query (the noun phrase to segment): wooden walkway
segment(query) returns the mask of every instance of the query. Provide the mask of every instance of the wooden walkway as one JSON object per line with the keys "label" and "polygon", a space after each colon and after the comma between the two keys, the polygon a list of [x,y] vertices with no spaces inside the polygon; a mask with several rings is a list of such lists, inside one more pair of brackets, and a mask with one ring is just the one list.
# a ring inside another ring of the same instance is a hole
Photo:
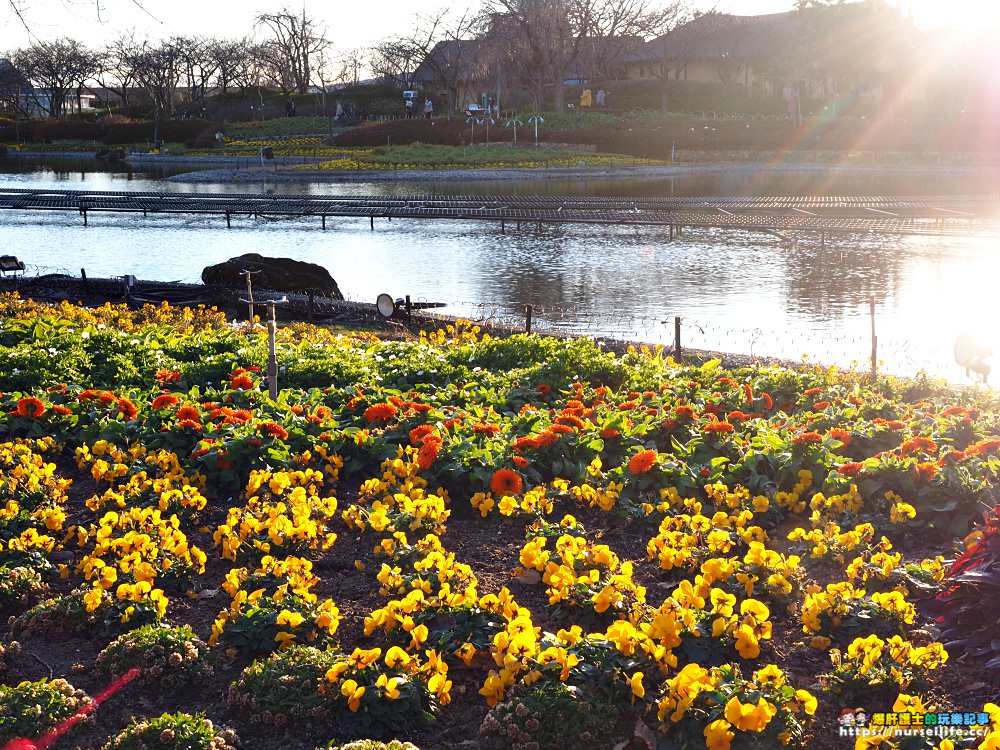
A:
{"label": "wooden walkway", "polygon": [[38,211],[75,212],[87,226],[91,215],[102,213],[157,215],[215,215],[231,226],[233,218],[317,218],[324,230],[327,218],[347,217],[368,218],[373,230],[377,219],[423,220],[434,219],[490,221],[499,224],[502,232],[510,225],[541,228],[545,224],[590,224],[670,227],[671,233],[684,227],[703,227],[773,232],[802,231],[829,233],[860,232],[929,235],[1000,234],[1000,195],[925,196],[719,197],[642,197],[458,196],[436,195],[406,196],[324,196],[295,194],[179,193],[20,189],[0,189],[0,208],[21,212]]}

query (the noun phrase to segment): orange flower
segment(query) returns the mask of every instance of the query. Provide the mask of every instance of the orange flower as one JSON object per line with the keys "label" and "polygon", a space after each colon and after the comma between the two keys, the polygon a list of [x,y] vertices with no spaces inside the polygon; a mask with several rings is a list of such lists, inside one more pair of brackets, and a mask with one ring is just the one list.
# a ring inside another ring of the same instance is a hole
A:
{"label": "orange flower", "polygon": [[839,467],[838,471],[845,477],[853,477],[862,471],[863,465],[859,462],[849,462]]}
{"label": "orange flower", "polygon": [[540,433],[536,439],[538,447],[543,448],[558,442],[559,437],[557,433],[550,430]]}
{"label": "orange flower", "polygon": [[915,437],[902,443],[899,448],[900,455],[908,456],[920,453],[925,455],[936,454],[938,447],[934,441],[928,438],[922,437]]}
{"label": "orange flower", "polygon": [[232,390],[249,390],[254,388],[254,381],[247,373],[241,373],[232,378],[230,385]]}
{"label": "orange flower", "polygon": [[537,449],[539,446],[538,440],[534,437],[528,436],[518,437],[514,442],[514,451],[520,453],[530,449]]}
{"label": "orange flower", "polygon": [[616,437],[620,434],[618,430],[614,428],[605,428],[600,431],[600,436],[603,438],[608,439]]}
{"label": "orange flower", "polygon": [[829,435],[835,439],[843,443],[845,447],[849,446],[853,440],[853,436],[844,428],[834,428],[829,431]]}
{"label": "orange flower", "polygon": [[411,444],[415,446],[423,443],[426,438],[432,435],[437,436],[435,429],[432,425],[425,424],[414,428],[409,433],[409,437]]}
{"label": "orange flower", "polygon": [[521,469],[526,468],[529,464],[529,460],[521,456],[513,456],[513,462],[515,466]]}
{"label": "orange flower", "polygon": [[185,429],[191,429],[195,431],[201,431],[202,425],[197,420],[187,419],[183,419],[178,421],[178,427]]}
{"label": "orange flower", "polygon": [[173,382],[178,382],[181,378],[181,374],[175,371],[165,370],[157,370],[154,377],[157,383],[163,384]]}
{"label": "orange flower", "polygon": [[155,410],[161,410],[175,406],[180,402],[180,398],[178,396],[171,394],[164,394],[153,400],[150,407]]}
{"label": "orange flower", "polygon": [[200,420],[201,415],[197,408],[191,405],[187,405],[180,408],[177,412],[176,416],[179,421],[189,420],[196,421]]}
{"label": "orange flower", "polygon": [[796,445],[809,444],[817,444],[822,442],[823,438],[819,433],[810,431],[808,432],[802,433],[793,437],[791,442]]}
{"label": "orange flower", "polygon": [[647,449],[633,455],[629,461],[628,467],[630,472],[634,475],[638,475],[648,472],[656,462],[658,455],[656,451]]}
{"label": "orange flower", "polygon": [[268,436],[284,440],[288,438],[289,434],[283,426],[274,422],[263,422],[260,426],[260,431]]}
{"label": "orange flower", "polygon": [[918,478],[927,481],[931,481],[937,473],[938,468],[936,462],[924,462],[922,463],[918,463],[914,468]]}
{"label": "orange flower", "polygon": [[713,434],[731,434],[735,432],[735,428],[730,422],[716,421],[712,421],[702,427],[702,432]]}
{"label": "orange flower", "polygon": [[138,410],[135,404],[125,397],[120,397],[117,402],[120,415],[127,421],[131,421],[137,419],[138,415]]}
{"label": "orange flower", "polygon": [[19,416],[33,418],[39,418],[45,414],[47,410],[45,404],[39,399],[35,397],[24,397],[18,400],[16,410],[10,413]]}
{"label": "orange flower", "polygon": [[418,452],[417,459],[417,465],[421,470],[425,470],[429,469],[436,459],[439,453],[442,444],[440,439],[431,439],[429,435],[424,441]]}
{"label": "orange flower", "polygon": [[827,400],[819,401],[814,403],[812,407],[814,411],[821,411],[829,407],[831,402]]}
{"label": "orange flower", "polygon": [[57,413],[63,415],[69,415],[73,413],[71,409],[65,406],[61,405],[55,405],[51,408]]}
{"label": "orange flower", "polygon": [[552,392],[552,387],[547,384],[539,384],[535,389],[540,395],[544,397],[550,395]]}
{"label": "orange flower", "polygon": [[365,410],[364,415],[365,419],[370,423],[382,421],[388,421],[396,416],[399,413],[397,407],[390,403],[380,403],[372,406]]}
{"label": "orange flower", "polygon": [[675,412],[675,416],[681,420],[693,420],[695,417],[695,411],[692,407],[685,405],[676,407]]}
{"label": "orange flower", "polygon": [[999,448],[1000,450],[1000,440],[993,439],[995,440],[985,440],[969,447],[966,451],[966,455],[982,456],[992,453],[996,453]]}
{"label": "orange flower", "polygon": [[480,423],[473,425],[473,433],[495,435],[499,433],[501,429],[498,425],[487,423]]}
{"label": "orange flower", "polygon": [[499,497],[520,494],[522,490],[523,484],[521,476],[516,472],[510,469],[503,468],[496,471],[492,477],[490,483],[490,487],[493,494]]}
{"label": "orange flower", "polygon": [[764,403],[765,410],[769,410],[773,408],[773,398],[767,393],[765,392],[760,394],[760,397]]}
{"label": "orange flower", "polygon": [[966,452],[951,450],[942,455],[938,462],[939,467],[943,467],[947,465],[960,463],[965,460],[967,456]]}

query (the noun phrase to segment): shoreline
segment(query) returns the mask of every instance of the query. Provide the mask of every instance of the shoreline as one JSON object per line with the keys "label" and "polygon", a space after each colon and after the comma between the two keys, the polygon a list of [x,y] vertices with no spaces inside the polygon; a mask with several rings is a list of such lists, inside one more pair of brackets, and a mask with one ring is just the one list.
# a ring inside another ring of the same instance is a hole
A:
{"label": "shoreline", "polygon": [[[775,161],[747,159],[731,160],[676,162],[671,164],[601,167],[479,169],[475,168],[455,169],[346,170],[332,171],[302,168],[307,164],[328,161],[327,157],[277,157],[267,166],[256,166],[257,157],[248,156],[186,156],[182,155],[130,154],[120,163],[139,169],[155,166],[193,169],[162,178],[170,182],[191,183],[229,182],[239,184],[266,183],[449,182],[471,181],[484,182],[500,182],[526,180],[613,179],[664,179],[673,177],[731,172],[754,173],[810,173],[943,175],[1000,175],[1000,166],[991,164],[875,163],[870,164],[853,161],[825,162],[808,158],[813,152],[802,152],[798,160]],[[32,159],[57,158],[94,158],[90,151],[35,151],[13,151],[10,156]],[[200,164],[211,168],[198,169]]]}

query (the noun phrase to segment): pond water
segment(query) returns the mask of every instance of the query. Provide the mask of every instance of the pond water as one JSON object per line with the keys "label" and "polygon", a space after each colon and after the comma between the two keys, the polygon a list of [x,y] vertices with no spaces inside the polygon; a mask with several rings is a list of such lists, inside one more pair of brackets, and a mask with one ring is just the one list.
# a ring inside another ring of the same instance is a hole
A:
{"label": "pond water", "polygon": [[[221,217],[140,217],[91,214],[86,229],[76,214],[0,212],[0,248],[17,256],[38,273],[87,271],[91,277],[133,274],[144,279],[198,281],[203,267],[249,251],[316,262],[329,269],[348,298],[372,302],[379,293],[447,303],[446,313],[523,322],[524,305],[533,305],[536,326],[670,344],[674,338],[674,316],[681,316],[684,346],[775,356],[847,366],[856,361],[866,368],[871,351],[870,298],[874,297],[878,355],[886,371],[911,375],[922,369],[958,381],[969,381],[953,361],[953,341],[965,329],[1000,350],[1000,336],[992,323],[1000,319],[1000,301],[995,282],[1000,266],[996,237],[947,238],[847,235],[821,240],[803,233],[789,243],[765,234],[691,228],[671,242],[664,228],[565,226],[500,233],[500,226],[476,222],[376,220],[374,232],[366,219],[328,219],[325,233],[317,220],[234,220],[230,230]],[[0,159],[0,183],[7,186],[198,192],[296,192],[322,194],[522,193],[592,195],[895,195],[997,193],[996,179],[985,176],[800,172],[757,173],[739,170],[666,179],[457,182],[195,184],[169,181],[169,170],[155,167],[145,171],[99,165],[93,159],[28,161]]]}

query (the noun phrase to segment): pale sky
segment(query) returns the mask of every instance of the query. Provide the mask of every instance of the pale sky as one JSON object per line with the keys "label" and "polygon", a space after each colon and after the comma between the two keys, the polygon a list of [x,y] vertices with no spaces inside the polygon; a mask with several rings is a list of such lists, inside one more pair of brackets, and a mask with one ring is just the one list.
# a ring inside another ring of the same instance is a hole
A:
{"label": "pale sky", "polygon": [[[284,6],[296,11],[302,8],[303,0],[0,0],[0,52],[28,45],[32,39],[12,11],[12,2],[22,8],[33,33],[40,39],[49,40],[62,36],[71,36],[97,48],[123,30],[134,28],[140,37],[160,38],[175,35],[200,35],[235,38],[251,33],[255,16],[263,12],[274,12]],[[387,37],[405,31],[417,14],[430,15],[444,4],[439,0],[368,0],[364,3],[345,0],[304,0],[307,14],[323,21],[336,50],[369,46]],[[918,25],[926,29],[950,26],[969,28],[1000,27],[1000,3],[995,0],[889,0],[910,13]],[[746,15],[786,11],[792,8],[794,0],[694,0],[695,7]],[[447,4],[456,10],[464,7],[460,0]]]}

